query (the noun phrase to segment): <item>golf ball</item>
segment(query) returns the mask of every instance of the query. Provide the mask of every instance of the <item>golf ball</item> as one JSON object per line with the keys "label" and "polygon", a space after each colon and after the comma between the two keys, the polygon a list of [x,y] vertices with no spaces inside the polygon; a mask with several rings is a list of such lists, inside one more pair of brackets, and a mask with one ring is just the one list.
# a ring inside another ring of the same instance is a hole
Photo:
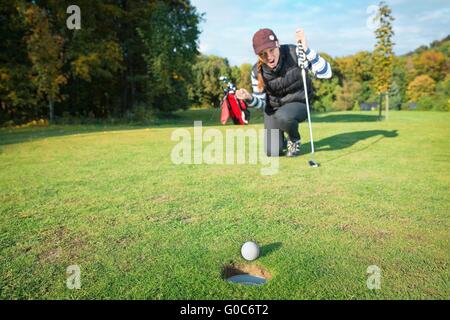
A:
{"label": "golf ball", "polygon": [[260,253],[260,249],[258,245],[254,242],[251,241],[244,243],[241,248],[241,254],[244,259],[248,261],[252,261],[258,258]]}

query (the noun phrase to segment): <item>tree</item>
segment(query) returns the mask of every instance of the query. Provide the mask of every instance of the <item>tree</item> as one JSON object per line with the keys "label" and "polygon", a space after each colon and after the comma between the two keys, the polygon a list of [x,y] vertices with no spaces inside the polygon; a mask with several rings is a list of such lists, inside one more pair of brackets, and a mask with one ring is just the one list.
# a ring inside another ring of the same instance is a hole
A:
{"label": "tree", "polygon": [[33,4],[22,8],[22,13],[26,22],[30,27],[30,32],[26,37],[26,42],[28,50],[28,55],[32,65],[32,74],[31,81],[36,85],[38,94],[44,97],[48,103],[50,121],[54,120],[54,103],[60,99],[60,87],[67,82],[66,76],[62,73],[63,61],[62,49],[63,43],[62,37],[52,34],[46,12]]}
{"label": "tree", "polygon": [[199,34],[198,25],[201,17],[197,13],[195,8],[185,1],[180,0],[170,2],[156,1],[147,27],[138,27],[138,32],[145,46],[144,59],[147,65],[148,97],[149,102],[157,109],[163,111],[172,111],[180,108],[187,108],[189,104],[187,85],[192,81],[192,65],[197,54],[197,42]]}
{"label": "tree", "polygon": [[450,97],[450,75],[447,75],[447,77],[437,85],[436,89],[436,93],[443,96]]}
{"label": "tree", "polygon": [[336,93],[340,94],[342,89],[339,85],[339,80],[337,77],[333,77],[331,80],[325,81],[318,79],[313,79],[313,84],[315,95],[313,102],[313,109],[319,111],[328,111],[333,109],[334,102],[336,99]]}
{"label": "tree", "polygon": [[347,58],[340,58],[334,59],[326,53],[322,52],[320,54],[330,65],[333,71],[333,76],[331,80],[325,81],[319,79],[313,78],[314,98],[312,104],[313,109],[319,111],[328,111],[333,109],[336,98],[336,93],[340,91],[342,83],[344,80],[343,73],[341,70],[341,66],[344,70],[347,66],[350,71],[350,66],[346,62],[351,60]]}
{"label": "tree", "polygon": [[240,88],[241,76],[240,68],[237,66],[233,66],[230,68],[231,70],[230,80],[239,88]]}
{"label": "tree", "polygon": [[436,89],[436,100],[437,109],[435,106],[434,110],[445,111],[450,111],[450,75],[447,75],[446,79],[437,84]]}
{"label": "tree", "polygon": [[393,80],[392,84],[396,86],[397,94],[396,92],[398,98],[400,102],[406,101],[407,99],[406,95],[407,87],[409,83],[414,78],[410,78],[407,71],[407,58],[403,57],[395,57],[393,67]]}
{"label": "tree", "polygon": [[[74,2],[67,0],[5,0],[0,3],[0,123],[10,120],[25,122],[47,114],[53,117],[67,116],[103,118],[127,116],[136,104],[150,110],[157,109],[167,111],[188,107],[187,88],[192,79],[192,67],[196,61],[199,31],[198,27],[201,17],[189,0],[164,1],[160,0],[144,1],[123,0],[117,1],[95,0],[79,0],[75,2],[81,9],[81,30],[69,30],[66,25],[67,15],[66,8]],[[46,112],[47,108],[54,111]]]}
{"label": "tree", "polygon": [[413,60],[416,72],[416,76],[419,75],[428,75],[436,81],[439,81],[444,79],[448,72],[448,61],[443,53],[436,50],[427,50],[416,56]]}
{"label": "tree", "polygon": [[345,80],[342,87],[338,86],[335,91],[336,100],[333,106],[338,110],[352,110],[356,100],[357,102],[361,89],[361,84],[358,82],[349,80]]}
{"label": "tree", "polygon": [[197,63],[193,66],[194,74],[194,80],[192,83],[189,91],[191,100],[206,107],[218,107],[223,96],[223,92],[219,78],[221,76],[225,76],[231,79],[231,73],[232,71],[229,65],[228,60],[214,55],[206,56],[208,55],[202,55],[197,58]]}
{"label": "tree", "polygon": [[399,111],[403,100],[402,101],[402,96],[401,96],[399,87],[397,83],[398,82],[393,81],[389,91],[389,96],[393,97],[392,98],[391,105],[392,105],[394,109],[398,109]]}
{"label": "tree", "polygon": [[[374,77],[374,83],[375,89],[378,94],[383,94],[388,92],[392,81],[393,69],[393,60],[394,56],[393,51],[393,43],[392,38],[394,34],[392,23],[394,19],[392,16],[392,11],[384,1],[379,2],[379,10],[375,20],[379,22],[379,27],[374,31],[377,39],[373,55],[374,65],[373,71]],[[388,93],[386,96],[386,115],[388,118],[389,102]]]}
{"label": "tree", "polygon": [[20,123],[41,117],[42,110],[39,105],[39,100],[36,96],[36,88],[30,80],[31,63],[28,58],[27,50],[22,39],[26,36],[27,27],[23,18],[19,14],[16,1],[9,0],[0,2],[0,21],[5,22],[0,24],[0,121],[0,125],[7,122],[12,123]]}
{"label": "tree", "polygon": [[252,92],[251,74],[252,70],[252,65],[250,64],[242,64],[239,68],[239,76],[240,78],[238,82],[238,88],[243,88],[250,92]]}
{"label": "tree", "polygon": [[425,96],[430,96],[434,95],[436,87],[436,82],[432,78],[427,75],[422,75],[417,77],[408,85],[407,94],[411,102],[417,102],[421,98]]}
{"label": "tree", "polygon": [[[339,58],[335,60],[331,59],[332,58],[325,54],[324,58],[331,63],[331,61],[339,66],[339,68],[346,79],[349,80],[362,82],[367,81],[371,81],[373,77],[372,74],[372,54],[366,51],[362,51],[350,56]],[[334,75],[334,65],[332,65],[333,71]]]}

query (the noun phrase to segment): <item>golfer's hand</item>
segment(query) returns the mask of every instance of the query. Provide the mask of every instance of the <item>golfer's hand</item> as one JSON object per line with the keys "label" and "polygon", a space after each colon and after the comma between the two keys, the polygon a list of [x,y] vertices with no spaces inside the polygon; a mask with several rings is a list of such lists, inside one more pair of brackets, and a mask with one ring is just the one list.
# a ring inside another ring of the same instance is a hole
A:
{"label": "golfer's hand", "polygon": [[308,47],[306,36],[304,30],[305,29],[300,28],[298,30],[297,28],[295,35],[297,44],[299,42],[301,42],[303,46],[305,51],[309,48]]}
{"label": "golfer's hand", "polygon": [[245,89],[240,89],[236,91],[236,96],[238,99],[245,100],[250,100],[252,99],[252,95]]}

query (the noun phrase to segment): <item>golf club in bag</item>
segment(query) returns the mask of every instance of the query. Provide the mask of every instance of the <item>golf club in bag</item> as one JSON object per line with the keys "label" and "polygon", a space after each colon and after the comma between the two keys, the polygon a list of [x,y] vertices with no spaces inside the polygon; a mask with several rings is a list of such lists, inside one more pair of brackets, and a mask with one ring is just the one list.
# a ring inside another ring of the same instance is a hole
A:
{"label": "golf club in bag", "polygon": [[235,95],[236,90],[236,86],[229,80],[226,77],[222,76],[218,79],[225,85],[224,92],[224,97],[221,104],[221,123],[225,125],[227,121],[230,117],[235,125],[248,125],[250,117],[250,113],[246,104],[245,101],[238,99]]}
{"label": "golf club in bag", "polygon": [[303,46],[301,42],[298,42],[297,47],[298,62],[301,69],[304,88],[308,119],[310,136],[311,150],[311,157],[308,163],[312,167],[318,168],[321,165],[315,161],[314,158],[314,152],[315,154],[313,135],[312,130],[312,126],[310,112],[309,100],[306,79],[306,72],[305,68],[306,54],[305,54]]}

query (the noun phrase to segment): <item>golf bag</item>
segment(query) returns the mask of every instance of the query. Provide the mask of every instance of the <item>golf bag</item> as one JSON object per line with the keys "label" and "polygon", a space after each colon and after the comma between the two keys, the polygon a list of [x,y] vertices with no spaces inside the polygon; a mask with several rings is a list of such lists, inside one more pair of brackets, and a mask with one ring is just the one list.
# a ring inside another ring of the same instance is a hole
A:
{"label": "golf bag", "polygon": [[245,125],[249,123],[250,113],[246,104],[245,101],[239,99],[235,96],[236,88],[234,84],[229,81],[226,77],[220,77],[220,79],[226,86],[224,89],[224,97],[221,104],[221,122],[224,126],[230,117],[235,125]]}

